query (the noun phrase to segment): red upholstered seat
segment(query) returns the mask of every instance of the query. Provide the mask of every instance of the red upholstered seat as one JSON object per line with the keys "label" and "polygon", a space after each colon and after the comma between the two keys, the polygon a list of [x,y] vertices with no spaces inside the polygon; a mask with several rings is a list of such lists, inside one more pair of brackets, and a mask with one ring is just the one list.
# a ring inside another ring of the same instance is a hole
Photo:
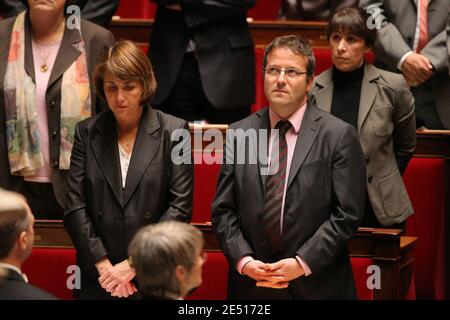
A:
{"label": "red upholstered seat", "polygon": [[[66,273],[68,266],[76,264],[75,253],[75,249],[41,248],[34,248],[30,257],[23,266],[23,270],[28,276],[30,283],[45,290],[62,299],[72,299],[72,292],[66,287],[67,278],[71,275]],[[203,283],[192,295],[187,298],[190,300],[222,300],[227,298],[227,284],[228,264],[224,256],[221,252],[208,252],[208,257],[206,262],[203,267]],[[368,300],[373,299],[373,292],[367,288],[366,284],[367,276],[366,270],[369,265],[373,264],[373,260],[369,258],[352,258],[351,260],[359,299]]]}
{"label": "red upholstered seat", "polygon": [[372,258],[368,258],[352,257],[351,260],[352,268],[354,276],[357,293],[358,300],[373,300],[373,290],[370,290],[367,285],[367,279],[371,275],[367,273],[367,268],[375,263]]}
{"label": "red upholstered seat", "polygon": [[406,235],[419,237],[415,248],[415,257],[414,272],[416,295],[418,299],[444,299],[444,258],[445,254],[444,247],[444,206],[445,196],[444,192],[445,182],[445,163],[444,159],[434,158],[418,158],[414,157],[411,161],[404,175],[404,180],[415,211],[415,214],[407,220]]}
{"label": "red upholstered seat", "polygon": [[190,296],[186,298],[189,300],[225,300],[227,296],[228,264],[226,259],[221,252],[208,252],[207,262],[203,266],[203,284]]}
{"label": "red upholstered seat", "polygon": [[276,20],[277,18],[279,9],[281,4],[281,0],[258,0],[260,1],[256,1],[256,5],[247,12],[247,16],[255,20]]}
{"label": "red upholstered seat", "polygon": [[72,265],[76,265],[75,249],[49,248],[34,248],[30,256],[23,266],[23,271],[27,276],[30,283],[52,294],[61,299],[72,299],[72,291],[68,289],[66,283],[68,278],[73,272],[69,274],[67,273],[67,268]]}
{"label": "red upholstered seat", "polygon": [[[117,10],[116,15],[122,18],[133,18],[150,19],[154,19],[155,14],[156,10],[156,5],[148,0],[129,0],[125,1],[121,1]],[[281,1],[282,0],[258,0],[255,6],[248,11],[247,16],[256,20],[276,20]]]}
{"label": "red upholstered seat", "polygon": [[[211,204],[215,194],[216,184],[220,168],[220,164],[214,164],[208,165],[204,163],[194,165],[194,193],[193,216],[191,222],[196,223],[205,223],[211,221]],[[201,152],[194,152],[194,157],[201,157]]]}
{"label": "red upholstered seat", "polygon": [[149,0],[134,0],[132,1],[128,0],[126,1],[121,1],[115,15],[119,16],[122,18],[127,18],[150,19],[154,19],[155,14],[156,10],[156,4],[155,4]]}
{"label": "red upholstered seat", "polygon": [[[71,274],[66,273],[69,266],[76,264],[75,249],[43,248],[34,248],[29,258],[25,263],[22,270],[27,274],[30,283],[52,294],[61,299],[67,300],[72,299],[72,291],[68,289],[66,283],[68,278]],[[215,300],[226,299],[227,293],[227,282],[228,264],[225,258],[221,252],[208,252],[208,257],[206,262],[203,267],[203,285],[188,299],[202,299]]]}

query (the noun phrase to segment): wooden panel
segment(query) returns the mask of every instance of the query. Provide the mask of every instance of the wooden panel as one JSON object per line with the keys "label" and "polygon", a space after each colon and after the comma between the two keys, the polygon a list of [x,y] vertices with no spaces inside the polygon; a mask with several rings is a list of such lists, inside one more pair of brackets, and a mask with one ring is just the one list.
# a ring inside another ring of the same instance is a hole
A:
{"label": "wooden panel", "polygon": [[[328,44],[325,34],[326,22],[285,21],[249,21],[250,29],[255,45],[266,45],[275,37],[288,34],[298,34],[310,39],[312,46],[327,46]],[[147,45],[150,37],[154,22],[152,19],[113,19],[110,29],[117,40],[129,39],[139,43],[142,46]]]}

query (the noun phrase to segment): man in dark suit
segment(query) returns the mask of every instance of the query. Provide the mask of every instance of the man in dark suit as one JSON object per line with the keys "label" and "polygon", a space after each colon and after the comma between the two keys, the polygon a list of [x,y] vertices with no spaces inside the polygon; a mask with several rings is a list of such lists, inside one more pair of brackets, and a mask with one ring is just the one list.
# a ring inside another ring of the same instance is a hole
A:
{"label": "man in dark suit", "polygon": [[[112,18],[116,11],[119,4],[119,0],[66,0],[71,4],[79,6],[81,10],[81,17],[92,22],[107,28],[110,23]],[[27,0],[0,0],[0,15],[4,18],[11,17],[16,15],[27,8],[26,6]]]}
{"label": "man in dark suit", "polygon": [[28,257],[32,250],[34,239],[34,232],[33,230],[34,218],[24,198],[18,194],[11,192],[0,190],[0,300],[52,300],[57,298],[27,283],[27,278],[21,271],[21,267],[23,263]]}
{"label": "man in dark suit", "polygon": [[[227,133],[226,159],[221,169],[215,199],[212,206],[212,222],[215,233],[230,264],[228,294],[231,299],[352,299],[357,297],[347,245],[362,219],[365,197],[365,166],[362,152],[356,131],[353,127],[307,103],[307,92],[311,87],[315,64],[312,50],[303,38],[292,35],[276,38],[266,49],[264,59],[264,90],[270,106],[234,124],[229,128],[245,130],[247,137],[255,136],[264,142],[241,139],[231,132]],[[237,158],[250,159],[257,148],[244,148],[255,143],[260,147],[266,145],[268,140],[269,144],[270,163],[259,155],[257,161],[236,164]],[[269,163],[269,171],[264,167],[263,163]],[[263,132],[271,130],[265,138]]]}
{"label": "man in dark suit", "polygon": [[449,56],[448,48],[450,44],[445,30],[449,20],[449,12],[450,0],[406,0],[402,1],[386,0],[360,0],[360,6],[372,13],[376,19],[372,22],[375,27],[380,27],[374,49],[376,56],[375,66],[394,72],[401,72],[410,86],[415,99],[416,128],[423,126],[428,129],[450,129],[450,110],[449,103],[450,97]]}
{"label": "man in dark suit", "polygon": [[284,20],[323,20],[327,20],[338,10],[342,8],[353,6],[358,4],[358,0],[282,0],[279,13],[279,19]]}
{"label": "man in dark suit", "polygon": [[179,0],[175,1],[161,0],[153,0],[158,6],[150,42],[149,54],[155,69],[158,86],[157,92],[152,102],[156,108],[189,121],[206,119],[211,123],[230,123],[243,118],[250,113],[250,105],[254,102],[255,86],[254,73],[254,46],[246,19],[246,11],[255,4],[255,0],[239,0],[227,1],[221,0],[197,1]]}

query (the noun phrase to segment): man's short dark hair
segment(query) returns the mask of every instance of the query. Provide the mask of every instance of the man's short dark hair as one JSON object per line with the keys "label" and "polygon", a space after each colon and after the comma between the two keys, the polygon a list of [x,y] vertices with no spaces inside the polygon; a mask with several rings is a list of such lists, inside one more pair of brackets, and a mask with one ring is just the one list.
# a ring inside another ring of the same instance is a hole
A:
{"label": "man's short dark hair", "polygon": [[0,259],[6,258],[10,253],[21,232],[28,229],[30,223],[27,211],[25,207],[18,203],[13,199],[9,199],[7,195],[2,194],[0,197]]}
{"label": "man's short dark hair", "polygon": [[281,36],[274,39],[266,46],[264,54],[263,63],[264,69],[267,65],[267,60],[268,56],[274,49],[279,48],[287,48],[291,50],[295,54],[303,56],[308,59],[307,71],[306,69],[308,81],[309,79],[310,81],[313,77],[315,69],[315,59],[313,51],[310,45],[308,40],[301,36],[295,35],[288,35],[284,36]]}

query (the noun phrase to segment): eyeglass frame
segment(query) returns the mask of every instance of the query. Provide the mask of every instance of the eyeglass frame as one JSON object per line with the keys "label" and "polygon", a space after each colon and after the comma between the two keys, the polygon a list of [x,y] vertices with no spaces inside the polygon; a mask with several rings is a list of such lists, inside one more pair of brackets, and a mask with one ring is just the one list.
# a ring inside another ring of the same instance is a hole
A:
{"label": "eyeglass frame", "polygon": [[[274,68],[279,70],[277,75],[273,75],[269,73],[267,73],[267,68],[268,68],[267,66],[263,68],[264,73],[270,76],[275,77],[279,77],[283,71],[285,76],[286,77],[290,79],[294,79],[301,76],[302,75],[306,74],[307,76],[308,72],[306,71],[301,71],[294,67],[283,67],[283,68],[276,66],[271,66],[271,68]],[[288,75],[286,72],[288,69],[296,71],[296,75],[293,77]]]}

